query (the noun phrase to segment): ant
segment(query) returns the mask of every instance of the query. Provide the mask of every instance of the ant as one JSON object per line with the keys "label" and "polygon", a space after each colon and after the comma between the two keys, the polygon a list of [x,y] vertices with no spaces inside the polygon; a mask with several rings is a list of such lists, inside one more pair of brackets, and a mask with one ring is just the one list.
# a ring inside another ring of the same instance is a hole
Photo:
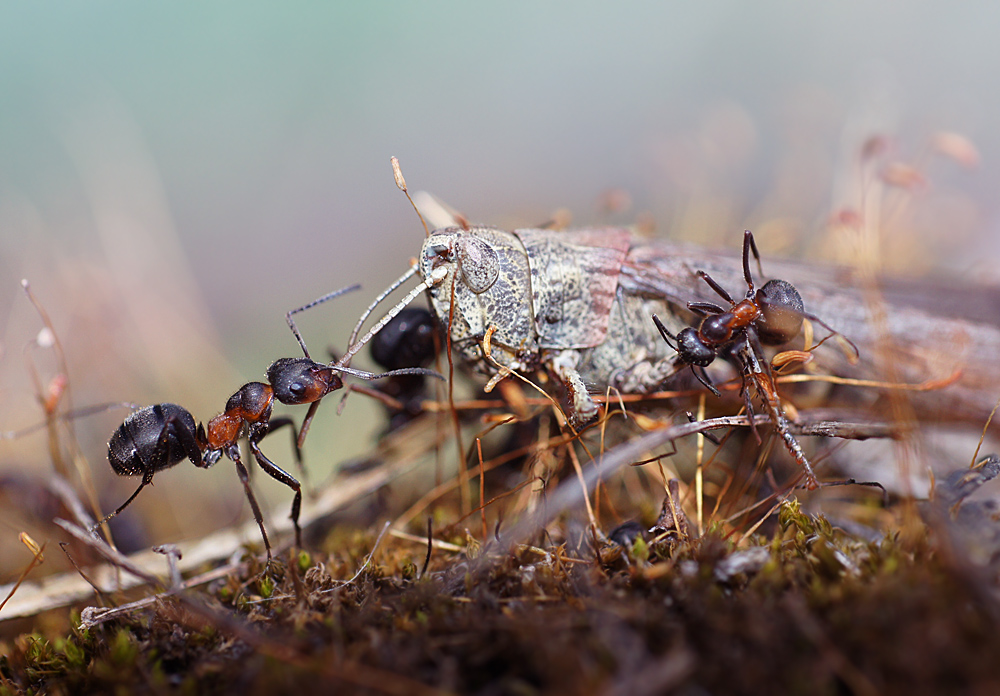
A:
{"label": "ant", "polygon": [[[684,328],[676,336],[670,333],[655,314],[652,318],[663,339],[677,351],[680,362],[689,365],[695,377],[717,396],[721,396],[704,370],[727,348],[742,368],[744,382],[741,390],[754,436],[760,441],[753,419],[753,408],[747,385],[748,379],[755,387],[758,395],[771,417],[777,431],[792,455],[805,471],[807,488],[815,489],[818,483],[812,468],[798,444],[789,431],[776,389],[770,364],[763,355],[763,345],[782,345],[799,333],[804,319],[808,319],[831,331],[830,336],[842,335],[822,320],[805,310],[801,296],[792,284],[786,281],[773,279],[756,289],[750,269],[749,256],[752,251],[760,272],[760,257],[751,231],[745,230],[742,256],[744,276],[748,288],[745,298],[738,303],[706,271],[698,270],[696,274],[730,305],[728,309],[711,302],[688,302],[688,309],[703,317],[697,329],[693,327]],[[857,357],[859,351],[854,343],[844,337]]]}
{"label": "ant", "polygon": [[[375,363],[386,369],[399,369],[411,367],[426,367],[435,358],[440,346],[437,320],[427,308],[407,307],[383,328],[370,342],[370,354]],[[379,386],[383,393],[395,399],[400,404],[388,407],[390,420],[389,431],[398,428],[411,420],[421,412],[421,403],[427,394],[426,377],[422,375],[400,375],[386,380]]]}
{"label": "ant", "polygon": [[[190,412],[178,405],[167,403],[146,407],[133,412],[112,435],[108,447],[108,459],[114,471],[121,476],[143,476],[139,487],[123,504],[93,527],[94,530],[124,510],[152,480],[155,473],[188,459],[199,468],[209,468],[224,454],[234,462],[265,544],[269,563],[272,555],[260,508],[249,484],[249,475],[241,457],[238,441],[241,436],[247,437],[250,450],[263,471],[295,491],[290,517],[295,529],[296,545],[302,546],[299,518],[302,498],[300,482],[269,459],[260,450],[259,443],[270,432],[284,426],[292,427],[296,458],[301,468],[301,443],[308,425],[308,419],[296,434],[293,421],[287,417],[271,418],[274,399],[286,404],[312,403],[309,419],[323,396],[344,386],[340,371],[367,380],[402,374],[438,375],[432,371],[420,369],[398,370],[379,375],[335,364],[325,365],[312,361],[300,338],[306,357],[279,359],[267,369],[268,383],[248,382],[230,397],[223,412],[210,420],[207,425],[196,424]],[[323,300],[357,289],[356,285],[330,293]],[[374,331],[362,341],[361,345],[372,338]],[[299,337],[289,316],[289,322]]]}
{"label": "ant", "polygon": [[[115,473],[122,476],[143,476],[140,485],[124,503],[94,526],[92,531],[124,510],[152,480],[155,473],[189,459],[198,468],[209,468],[224,454],[233,461],[263,538],[269,562],[273,556],[260,509],[249,482],[249,474],[242,460],[238,443],[240,436],[245,434],[249,447],[262,470],[295,492],[290,516],[294,525],[297,545],[301,547],[301,531],[298,520],[302,501],[301,486],[297,480],[265,456],[258,445],[270,431],[289,425],[295,434],[294,422],[288,417],[271,418],[274,391],[270,385],[259,382],[248,382],[229,398],[224,412],[211,419],[206,427],[200,423],[196,425],[191,413],[179,405],[167,403],[145,407],[130,414],[112,436],[108,445],[108,459]],[[300,451],[295,447],[296,458],[301,467]]]}

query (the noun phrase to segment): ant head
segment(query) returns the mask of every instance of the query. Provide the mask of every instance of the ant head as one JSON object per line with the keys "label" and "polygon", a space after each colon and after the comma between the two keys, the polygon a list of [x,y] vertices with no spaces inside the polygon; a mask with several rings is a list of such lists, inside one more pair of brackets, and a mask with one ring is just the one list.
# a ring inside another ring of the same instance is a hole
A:
{"label": "ant head", "polygon": [[316,402],[329,393],[343,386],[342,379],[328,366],[316,362],[308,358],[284,358],[276,361],[269,366],[267,373],[268,380],[273,388],[275,397],[282,403],[292,405]]}
{"label": "ant head", "polygon": [[688,327],[680,331],[677,335],[677,350],[682,361],[689,365],[704,367],[712,363],[716,356],[715,350],[704,343],[695,328]]}
{"label": "ant head", "polygon": [[707,344],[719,345],[728,341],[732,336],[733,331],[727,318],[732,318],[729,313],[707,316],[702,322],[698,331],[699,336],[702,341]]}
{"label": "ant head", "polygon": [[769,281],[758,291],[755,299],[762,312],[763,320],[757,326],[759,340],[766,345],[780,345],[788,342],[800,332],[805,314],[804,306],[801,296],[792,284],[784,280],[774,279]]}

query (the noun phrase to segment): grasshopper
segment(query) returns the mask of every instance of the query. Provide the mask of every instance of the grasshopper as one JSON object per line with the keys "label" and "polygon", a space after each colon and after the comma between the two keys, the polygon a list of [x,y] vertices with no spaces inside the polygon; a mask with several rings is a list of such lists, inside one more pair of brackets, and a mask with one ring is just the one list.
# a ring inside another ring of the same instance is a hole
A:
{"label": "grasshopper", "polygon": [[[535,229],[504,230],[488,227],[452,228],[435,231],[425,241],[417,264],[434,312],[450,333],[453,347],[477,371],[491,376],[513,370],[529,373],[545,371],[563,383],[569,397],[568,416],[574,425],[583,425],[597,416],[598,407],[590,395],[590,389],[614,388],[626,393],[650,392],[678,369],[675,352],[661,340],[650,315],[661,313],[677,327],[684,327],[665,296],[644,291],[631,275],[632,232],[621,228],[600,228],[563,232]],[[489,360],[484,353],[483,338],[492,329]]]}
{"label": "grasshopper", "polygon": [[[442,207],[456,225],[429,232],[416,263],[373,301],[357,324],[350,341],[353,346],[362,325],[382,300],[419,272],[423,280],[368,332],[377,333],[406,305],[426,290],[433,313],[450,334],[451,344],[474,371],[490,376],[494,384],[512,370],[547,373],[565,386],[569,399],[567,414],[575,426],[587,423],[598,411],[590,393],[613,387],[624,393],[649,393],[689,363],[667,344],[651,318],[655,313],[670,335],[687,328],[693,316],[686,307],[718,300],[702,278],[710,274],[719,286],[734,286],[746,278],[733,258],[695,246],[648,240],[626,228],[607,227],[575,230],[519,229],[512,231],[471,225]],[[825,316],[824,328],[852,339],[854,352],[829,350],[823,354],[824,367],[833,374],[852,379],[883,380],[881,364],[890,359],[897,382],[926,385],[908,393],[918,418],[983,422],[1000,388],[1000,291],[972,284],[945,288],[882,279],[876,280],[883,308],[851,270],[769,260],[770,270],[796,287],[807,311],[801,317]],[[879,392],[870,392],[855,401],[857,407],[869,406]],[[407,192],[394,161],[398,187]],[[858,351],[871,359],[854,361]],[[886,320],[872,320],[882,312]]]}

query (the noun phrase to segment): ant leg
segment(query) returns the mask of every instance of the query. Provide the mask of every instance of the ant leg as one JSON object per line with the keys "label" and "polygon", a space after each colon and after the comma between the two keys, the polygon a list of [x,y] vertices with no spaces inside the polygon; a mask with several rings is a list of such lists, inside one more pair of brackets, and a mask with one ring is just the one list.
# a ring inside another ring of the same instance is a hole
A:
{"label": "ant leg", "polygon": [[[205,468],[209,466],[203,459],[202,451],[195,433],[193,433],[185,427],[174,427],[174,423],[180,423],[179,417],[171,416],[167,418],[157,446],[157,454],[165,459],[169,456],[168,436],[172,433],[181,444],[187,456],[197,468]],[[162,467],[159,462],[153,467],[154,471]]]}
{"label": "ant leg", "polygon": [[755,414],[753,408],[752,400],[749,389],[746,388],[746,383],[745,380],[741,389],[741,393],[744,399],[746,414],[749,421],[750,427],[758,445],[762,443],[761,438],[755,424]]}
{"label": "ant leg", "polygon": [[299,429],[297,441],[297,448],[301,448],[303,446],[305,438],[310,427],[313,418],[321,402],[319,399],[311,403],[306,415]]}
{"label": "ant leg", "polygon": [[704,367],[697,366],[692,364],[690,369],[699,382],[711,391],[716,397],[721,397],[721,394],[714,385],[704,368]]}
{"label": "ant leg", "polygon": [[116,516],[131,504],[145,486],[152,483],[153,470],[151,470],[143,476],[143,479],[136,491],[121,505],[114,511],[106,516],[94,525],[89,530],[91,534],[96,534],[97,530],[110,519]]}
{"label": "ant leg", "polygon": [[735,305],[736,303],[727,291],[723,288],[703,270],[698,270],[697,275],[703,279],[716,293],[732,305]]}
{"label": "ant leg", "polygon": [[[678,348],[675,344],[677,341],[677,337],[668,331],[665,326],[656,314],[652,314],[652,319],[661,336],[668,346],[677,352]],[[672,338],[674,342],[670,342]]]}
{"label": "ant leg", "polygon": [[302,499],[301,486],[296,479],[269,460],[260,449],[256,441],[250,439],[249,444],[250,448],[262,470],[275,479],[289,487],[295,492],[290,517],[294,525],[296,542],[297,547],[302,548],[301,531],[299,524],[299,518]]}
{"label": "ant leg", "polygon": [[751,293],[754,291],[754,285],[749,267],[749,259],[748,252],[752,251],[754,257],[757,263],[759,275],[763,278],[763,274],[760,256],[751,230],[745,230],[743,250],[743,269],[748,288]]}
{"label": "ant leg", "polygon": [[[721,441],[711,432],[706,431],[699,434],[717,446],[721,446]],[[685,411],[685,416],[690,423],[694,423],[698,422],[694,414],[689,411]],[[676,453],[676,449],[675,447],[674,453]],[[676,443],[670,443],[673,445]]]}
{"label": "ant leg", "polygon": [[883,506],[888,508],[889,502],[889,493],[881,483],[876,481],[859,481],[853,478],[835,481],[825,481],[819,484],[820,487],[847,486],[853,485],[877,488],[881,490]]}
{"label": "ant leg", "polygon": [[713,303],[705,302],[688,302],[688,309],[698,315],[705,316],[725,313],[727,310]]}
{"label": "ant leg", "polygon": [[273,432],[279,428],[287,426],[291,428],[293,449],[297,465],[303,477],[306,478],[306,471],[302,459],[301,449],[298,445],[298,432],[292,418],[288,417],[278,417],[270,420],[268,427],[268,433]]}
{"label": "ant leg", "polygon": [[[856,358],[860,357],[859,350],[855,343],[815,315],[805,311],[800,311],[801,316],[820,325],[824,328],[831,332],[831,336],[835,335],[839,336],[851,346]],[[826,337],[822,340],[825,341]]]}
{"label": "ant leg", "polygon": [[238,446],[234,445],[226,449],[227,456],[234,462],[240,479],[251,507],[254,517],[260,529],[267,553],[268,565],[270,565],[272,559],[271,548],[264,524],[262,514],[249,482],[249,474],[241,459]]}

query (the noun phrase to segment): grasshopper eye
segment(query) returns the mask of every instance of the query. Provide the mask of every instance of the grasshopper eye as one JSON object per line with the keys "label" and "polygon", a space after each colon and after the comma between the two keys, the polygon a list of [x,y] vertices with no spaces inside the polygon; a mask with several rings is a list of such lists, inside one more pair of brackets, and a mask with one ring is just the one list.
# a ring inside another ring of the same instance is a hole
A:
{"label": "grasshopper eye", "polygon": [[497,280],[500,266],[499,257],[494,249],[487,243],[475,237],[470,236],[461,240],[458,246],[458,258],[463,278],[471,291],[479,295],[489,289]]}

